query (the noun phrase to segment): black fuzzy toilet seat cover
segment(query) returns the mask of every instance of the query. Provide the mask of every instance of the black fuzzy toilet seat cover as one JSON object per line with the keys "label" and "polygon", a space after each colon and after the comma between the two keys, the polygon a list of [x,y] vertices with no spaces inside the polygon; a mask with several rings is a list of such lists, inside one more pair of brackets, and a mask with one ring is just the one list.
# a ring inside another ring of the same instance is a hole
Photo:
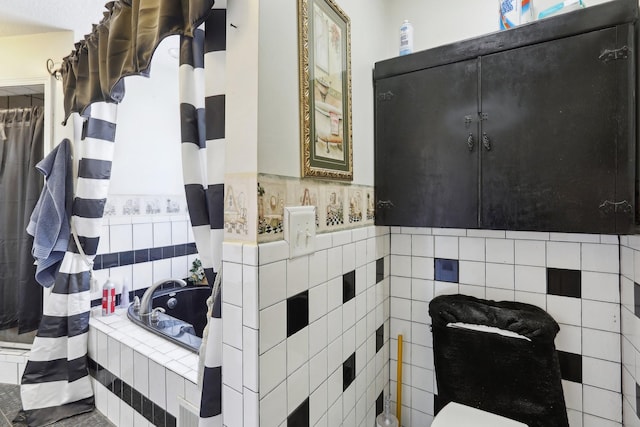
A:
{"label": "black fuzzy toilet seat cover", "polygon": [[[560,369],[554,339],[559,330],[557,322],[544,310],[529,304],[507,301],[495,302],[458,294],[438,296],[430,302],[429,311],[432,322],[434,361],[437,385],[436,410],[453,401],[500,415],[525,423],[530,427],[568,427],[568,422],[561,382]],[[497,334],[447,326],[451,323],[462,323],[489,326],[513,332],[531,339],[527,340]]]}

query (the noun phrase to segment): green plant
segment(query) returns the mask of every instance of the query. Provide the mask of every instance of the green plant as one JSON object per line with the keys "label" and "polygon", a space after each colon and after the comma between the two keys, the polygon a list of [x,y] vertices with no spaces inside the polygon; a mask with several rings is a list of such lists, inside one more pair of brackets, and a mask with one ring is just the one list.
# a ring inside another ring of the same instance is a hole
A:
{"label": "green plant", "polygon": [[192,266],[189,271],[190,273],[189,280],[194,283],[202,282],[206,278],[205,273],[200,260],[197,258],[192,262]]}

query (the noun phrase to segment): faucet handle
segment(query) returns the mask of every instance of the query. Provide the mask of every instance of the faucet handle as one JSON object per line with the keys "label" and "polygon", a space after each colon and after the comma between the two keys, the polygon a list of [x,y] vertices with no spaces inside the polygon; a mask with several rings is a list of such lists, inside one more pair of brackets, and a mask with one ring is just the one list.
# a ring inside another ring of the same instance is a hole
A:
{"label": "faucet handle", "polygon": [[136,295],[134,298],[133,305],[133,309],[135,313],[139,312],[141,305],[139,296]]}
{"label": "faucet handle", "polygon": [[153,323],[158,323],[159,319],[159,315],[158,312],[166,313],[165,312],[166,310],[162,307],[157,307],[152,309],[150,317],[150,321]]}

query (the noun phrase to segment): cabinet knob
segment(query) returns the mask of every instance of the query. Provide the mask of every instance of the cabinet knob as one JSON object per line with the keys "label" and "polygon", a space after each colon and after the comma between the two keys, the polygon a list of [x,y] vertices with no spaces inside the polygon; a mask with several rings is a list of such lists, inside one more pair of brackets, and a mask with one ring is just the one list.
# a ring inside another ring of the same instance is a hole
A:
{"label": "cabinet knob", "polygon": [[470,152],[473,151],[474,145],[474,139],[473,134],[470,133],[467,139],[467,143],[468,149]]}
{"label": "cabinet knob", "polygon": [[482,139],[482,143],[486,150],[489,151],[491,150],[492,146],[491,147],[491,142],[487,134],[483,132]]}

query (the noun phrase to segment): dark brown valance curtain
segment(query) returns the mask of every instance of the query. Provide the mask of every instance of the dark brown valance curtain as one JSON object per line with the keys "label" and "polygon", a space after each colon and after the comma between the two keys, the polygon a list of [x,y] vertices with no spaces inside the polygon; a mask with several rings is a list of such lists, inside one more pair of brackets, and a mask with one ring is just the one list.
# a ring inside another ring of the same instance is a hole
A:
{"label": "dark brown valance curtain", "polygon": [[107,3],[102,22],[93,26],[93,31],[77,44],[71,54],[64,58],[61,70],[63,82],[65,117],[64,122],[74,111],[84,115],[85,110],[91,103],[98,102],[119,103],[124,97],[124,82],[123,77],[131,75],[148,75],[152,56],[158,44],[166,37],[172,35],[184,35],[192,38],[195,29],[204,22],[213,5],[214,0],[118,0]]}

